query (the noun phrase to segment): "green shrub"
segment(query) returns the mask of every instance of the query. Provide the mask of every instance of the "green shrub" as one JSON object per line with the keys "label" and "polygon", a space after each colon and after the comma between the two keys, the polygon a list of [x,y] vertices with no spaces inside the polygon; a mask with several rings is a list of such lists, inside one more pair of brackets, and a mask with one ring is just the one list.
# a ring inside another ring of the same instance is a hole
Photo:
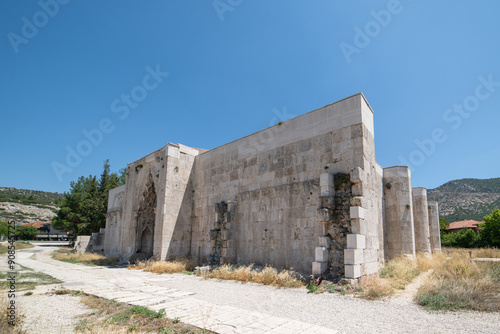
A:
{"label": "green shrub", "polygon": [[36,235],[38,234],[38,230],[33,226],[16,226],[16,229],[15,233],[19,240],[32,240],[36,239]]}
{"label": "green shrub", "polygon": [[306,287],[309,291],[311,293],[319,293],[319,288],[312,280],[311,283],[310,281]]}
{"label": "green shrub", "polygon": [[495,209],[491,214],[484,217],[484,227],[481,231],[481,238],[485,246],[496,247],[500,247],[500,209]]}
{"label": "green shrub", "polygon": [[457,233],[448,233],[443,235],[441,241],[443,246],[451,247],[466,248],[471,248],[478,247],[481,243],[481,237],[477,235],[472,229],[467,228],[463,228],[462,230]]}

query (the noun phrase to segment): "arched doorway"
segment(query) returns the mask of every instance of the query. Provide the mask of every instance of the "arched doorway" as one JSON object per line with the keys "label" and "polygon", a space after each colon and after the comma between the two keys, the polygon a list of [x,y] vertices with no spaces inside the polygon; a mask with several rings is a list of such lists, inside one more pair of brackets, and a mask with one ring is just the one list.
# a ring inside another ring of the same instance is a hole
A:
{"label": "arched doorway", "polygon": [[154,243],[154,235],[157,198],[155,188],[151,174],[150,174],[143,193],[137,215],[137,243],[136,260],[143,260],[153,257]]}

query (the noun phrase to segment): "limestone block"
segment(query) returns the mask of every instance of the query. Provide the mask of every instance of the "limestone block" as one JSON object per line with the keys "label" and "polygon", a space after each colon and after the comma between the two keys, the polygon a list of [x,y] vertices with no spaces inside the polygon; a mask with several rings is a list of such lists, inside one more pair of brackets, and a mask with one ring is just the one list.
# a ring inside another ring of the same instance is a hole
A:
{"label": "limestone block", "polygon": [[231,248],[222,248],[221,251],[221,255],[222,257],[231,258],[235,256],[235,250]]}
{"label": "limestone block", "polygon": [[330,237],[326,236],[322,236],[318,238],[319,241],[319,245],[322,247],[330,248],[330,245],[331,241]]}
{"label": "limestone block", "polygon": [[365,217],[365,209],[359,206],[351,206],[350,209],[350,218],[352,218],[357,219],[355,218],[364,219]]}
{"label": "limestone block", "polygon": [[351,186],[353,196],[363,196],[365,191],[364,188],[363,183],[358,183],[353,185],[352,184],[352,188]]}
{"label": "limestone block", "polygon": [[364,252],[364,262],[368,263],[371,262],[377,262],[378,260],[378,250],[369,249],[365,249]]}
{"label": "limestone block", "polygon": [[328,251],[326,247],[316,247],[315,250],[315,261],[318,262],[328,262]]}
{"label": "limestone block", "polygon": [[361,277],[361,265],[357,264],[357,265],[348,264],[346,265],[345,266],[345,277],[348,278],[357,278]]}
{"label": "limestone block", "polygon": [[350,249],[362,249],[366,248],[366,239],[364,235],[360,234],[347,234],[347,248]]}
{"label": "limestone block", "polygon": [[322,275],[328,268],[328,263],[326,262],[313,262],[312,265],[312,274],[315,275]]}
{"label": "limestone block", "polygon": [[224,240],[228,240],[229,238],[229,231],[228,229],[225,229],[221,230],[221,239]]}
{"label": "limestone block", "polygon": [[344,263],[347,264],[360,264],[364,262],[364,257],[363,250],[361,249],[344,249]]}
{"label": "limestone block", "polygon": [[356,219],[351,219],[351,226],[353,234],[359,234],[366,235],[368,229],[367,228],[367,223],[364,219],[354,218]]}
{"label": "limestone block", "polygon": [[320,186],[320,192],[321,196],[333,196],[334,194],[334,188],[330,186]]}
{"label": "limestone block", "polygon": [[359,183],[364,181],[365,179],[365,172],[359,167],[354,167],[350,172],[350,178],[351,182],[355,183]]}
{"label": "limestone block", "polygon": [[201,267],[196,267],[195,269],[199,275],[203,277],[207,276],[210,272],[210,266],[205,266]]}
{"label": "limestone block", "polygon": [[320,184],[321,188],[323,186],[333,187],[334,182],[333,175],[329,173],[321,173],[320,176]]}
{"label": "limestone block", "polygon": [[363,267],[364,267],[363,275],[368,275],[373,274],[378,272],[380,265],[378,262],[367,262],[369,263],[365,263]]}
{"label": "limestone block", "polygon": [[350,201],[351,206],[360,206],[366,209],[371,207],[371,201],[369,198],[361,196],[354,196]]}
{"label": "limestone block", "polygon": [[334,197],[330,196],[321,196],[320,199],[320,207],[325,208],[334,209],[335,206],[334,201]]}
{"label": "limestone block", "polygon": [[332,211],[326,208],[321,208],[317,210],[318,216],[318,221],[321,222],[330,222],[333,220],[332,215]]}
{"label": "limestone block", "polygon": [[166,155],[170,157],[179,158],[180,156],[180,151],[178,147],[173,146],[169,145],[167,148],[166,153]]}

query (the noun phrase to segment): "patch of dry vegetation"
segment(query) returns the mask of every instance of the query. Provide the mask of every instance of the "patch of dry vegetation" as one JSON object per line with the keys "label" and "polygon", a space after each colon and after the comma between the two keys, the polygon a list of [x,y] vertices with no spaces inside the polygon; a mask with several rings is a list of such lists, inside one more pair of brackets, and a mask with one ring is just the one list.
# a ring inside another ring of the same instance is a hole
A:
{"label": "patch of dry vegetation", "polygon": [[79,263],[89,265],[104,266],[113,265],[117,265],[119,258],[107,257],[103,255],[95,253],[74,253],[70,252],[68,248],[61,248],[52,254],[52,256],[54,259],[66,262],[73,263]]}
{"label": "patch of dry vegetation", "polygon": [[432,273],[419,289],[415,298],[418,304],[432,310],[454,310],[463,309],[483,311],[500,311],[500,262],[475,262],[470,260],[476,258],[500,258],[500,250],[491,248],[485,249],[463,249],[445,248],[442,253],[436,253],[431,256],[422,254],[417,255],[416,262],[406,257],[401,257],[388,261],[386,265],[379,270],[379,274],[360,278],[360,285],[362,289],[360,296],[369,299],[377,299],[393,295],[397,289],[405,289],[406,285],[421,273],[432,270]]}
{"label": "patch of dry vegetation", "polygon": [[291,288],[296,288],[305,286],[305,282],[300,274],[291,270],[285,270],[279,271],[275,268],[267,266],[261,269],[253,267],[253,265],[243,266],[222,265],[216,268],[206,275],[205,277],[227,280],[234,280],[246,282],[261,283],[259,284]]}
{"label": "patch of dry vegetation", "polygon": [[8,322],[12,321],[11,312],[8,308],[10,304],[9,300],[6,295],[2,293],[0,296],[0,334],[6,333],[13,334],[17,334],[26,333],[22,329],[24,322],[24,316],[21,311],[17,304],[13,315],[15,316],[14,321],[14,326]]}
{"label": "patch of dry vegetation", "polygon": [[[438,261],[433,268],[434,271],[429,280],[421,286],[415,299],[418,304],[433,310],[452,310],[465,309],[481,311],[500,311],[500,263],[496,262],[470,262],[469,250],[453,250],[447,249],[442,261]],[[494,249],[478,249],[472,251],[472,258],[479,257],[498,257],[499,251]]]}
{"label": "patch of dry vegetation", "polygon": [[469,258],[500,258],[500,249],[496,248],[477,248],[473,249],[457,248],[451,248],[445,247],[447,248],[443,248],[443,253],[448,254],[454,254],[458,253],[462,256]]}
{"label": "patch of dry vegetation", "polygon": [[191,272],[195,269],[196,263],[192,260],[185,258],[179,258],[173,261],[153,260],[139,261],[134,264],[129,266],[128,269],[137,270],[143,270],[155,273],[174,273]]}
{"label": "patch of dry vegetation", "polygon": [[[15,242],[14,243],[15,248],[16,252],[18,250],[30,248],[34,247],[35,246],[28,242],[17,241]],[[0,255],[8,252],[10,244],[7,242],[2,242],[0,245]]]}
{"label": "patch of dry vegetation", "polygon": [[103,333],[126,333],[135,332],[144,333],[148,332],[157,333],[212,333],[212,332],[183,323],[177,318],[169,319],[163,310],[157,312],[141,306],[133,306],[93,296],[85,295],[82,299],[82,303],[95,311],[90,314],[85,316],[75,327],[75,331],[79,333],[91,333],[96,334]]}
{"label": "patch of dry vegetation", "polygon": [[362,290],[360,296],[367,299],[376,299],[389,296],[394,294],[395,290],[401,290],[405,289],[406,285],[419,275],[421,269],[418,264],[419,262],[428,267],[429,263],[427,259],[423,258],[426,255],[417,255],[419,260],[415,261],[415,260],[405,256],[401,256],[387,262],[386,266],[385,266],[379,270],[379,275],[372,275],[361,278],[359,283]]}
{"label": "patch of dry vegetation", "polygon": [[[63,282],[47,274],[41,272],[21,271],[16,276],[15,287],[18,292],[26,290],[30,290],[34,289],[37,285],[46,285],[62,283]],[[4,289],[5,290],[9,290],[10,285],[10,281],[7,280],[9,274],[0,272],[0,293],[5,293]]]}

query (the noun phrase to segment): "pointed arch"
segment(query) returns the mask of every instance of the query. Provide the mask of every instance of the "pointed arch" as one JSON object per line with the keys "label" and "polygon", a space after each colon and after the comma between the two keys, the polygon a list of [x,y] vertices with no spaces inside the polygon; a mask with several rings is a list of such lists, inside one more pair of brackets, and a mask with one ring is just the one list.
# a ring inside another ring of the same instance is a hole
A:
{"label": "pointed arch", "polygon": [[144,190],[140,198],[139,206],[136,217],[137,221],[136,238],[136,253],[138,259],[147,259],[153,257],[155,224],[157,201],[156,187],[154,183],[152,174],[149,174],[145,183]]}

